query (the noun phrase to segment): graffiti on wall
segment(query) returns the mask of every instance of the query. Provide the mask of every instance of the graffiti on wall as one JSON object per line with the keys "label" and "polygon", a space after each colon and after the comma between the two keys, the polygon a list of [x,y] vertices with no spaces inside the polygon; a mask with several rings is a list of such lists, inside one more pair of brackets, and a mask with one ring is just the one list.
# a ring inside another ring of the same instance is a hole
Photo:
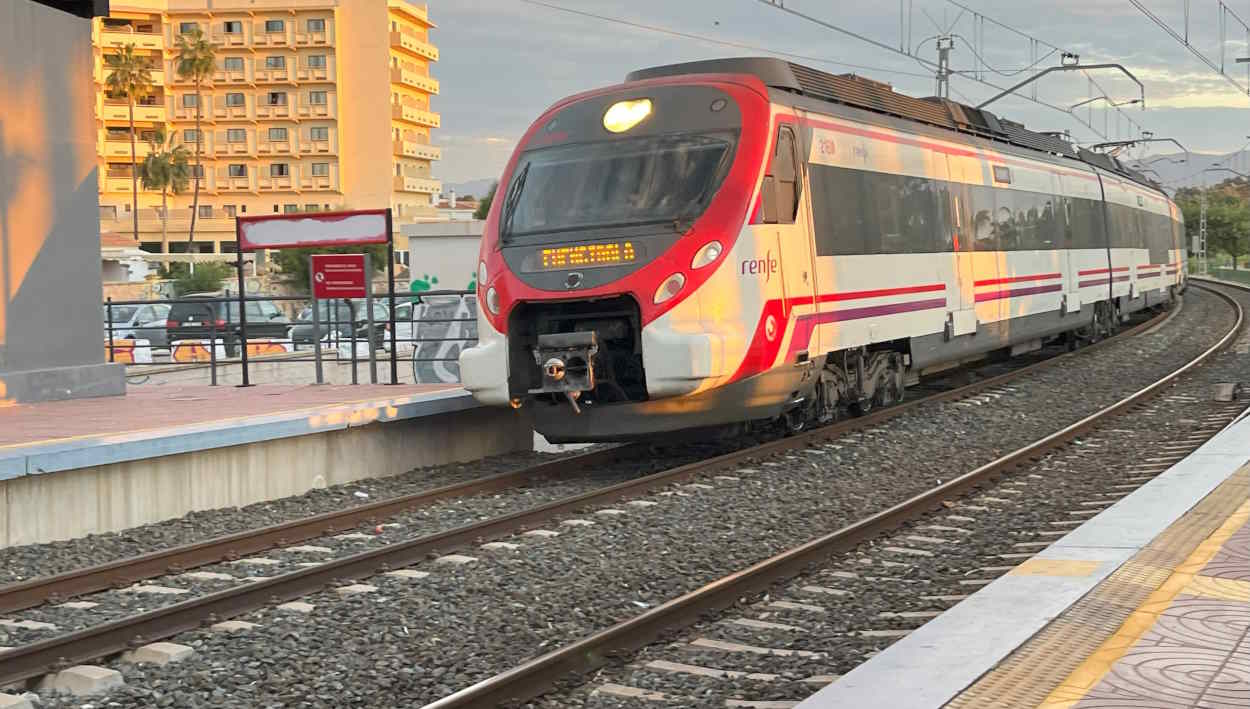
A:
{"label": "graffiti on wall", "polygon": [[413,354],[413,370],[415,383],[460,383],[458,359],[461,350],[476,343],[477,337],[476,308],[476,297],[472,295],[454,296],[424,296],[414,312],[414,330],[415,348]]}

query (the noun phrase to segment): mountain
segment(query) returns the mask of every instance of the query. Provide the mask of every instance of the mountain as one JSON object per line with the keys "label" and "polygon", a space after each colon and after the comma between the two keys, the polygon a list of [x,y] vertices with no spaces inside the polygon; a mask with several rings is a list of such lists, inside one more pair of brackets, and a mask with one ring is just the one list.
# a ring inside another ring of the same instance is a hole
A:
{"label": "mountain", "polygon": [[1170,194],[1180,187],[1199,187],[1203,185],[1214,185],[1237,175],[1224,169],[1207,171],[1218,163],[1219,167],[1232,169],[1238,172],[1250,174],[1250,151],[1243,151],[1227,154],[1191,153],[1175,153],[1147,156],[1142,164],[1131,160],[1124,161],[1131,167],[1135,167],[1139,164],[1155,172],[1145,172],[1147,177],[1161,181]]}
{"label": "mountain", "polygon": [[479,199],[488,193],[490,186],[499,178],[483,178],[462,182],[455,183],[447,182],[443,182],[443,195],[449,194],[451,190],[454,190],[458,196],[471,195]]}

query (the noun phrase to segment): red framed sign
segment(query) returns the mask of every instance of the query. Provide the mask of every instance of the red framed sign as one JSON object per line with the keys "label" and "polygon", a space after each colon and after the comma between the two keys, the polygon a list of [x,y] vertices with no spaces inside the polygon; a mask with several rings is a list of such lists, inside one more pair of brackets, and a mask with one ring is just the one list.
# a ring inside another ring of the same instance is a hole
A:
{"label": "red framed sign", "polygon": [[283,214],[237,217],[236,224],[239,251],[292,248],[379,244],[390,242],[390,215],[387,209]]}
{"label": "red framed sign", "polygon": [[312,289],[314,297],[320,299],[349,298],[366,298],[367,292],[366,259],[364,254],[312,254],[311,258]]}

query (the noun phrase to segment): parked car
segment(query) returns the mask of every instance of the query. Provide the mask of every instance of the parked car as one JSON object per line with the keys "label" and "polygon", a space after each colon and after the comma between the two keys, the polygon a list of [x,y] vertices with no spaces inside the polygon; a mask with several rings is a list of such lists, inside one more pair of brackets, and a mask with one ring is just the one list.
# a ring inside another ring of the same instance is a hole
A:
{"label": "parked car", "polygon": [[418,305],[411,302],[397,302],[395,308],[395,332],[387,338],[385,349],[389,351],[393,343],[398,340],[400,350],[415,346],[413,340],[415,332],[413,317]]}
{"label": "parked car", "polygon": [[162,303],[155,303],[144,305],[124,305],[104,306],[103,313],[107,340],[109,324],[111,315],[113,339],[133,339],[148,340],[153,347],[164,347],[167,343],[166,322],[171,305]]}
{"label": "parked car", "polygon": [[385,305],[376,299],[373,304],[374,329],[372,338],[369,337],[369,328],[364,299],[352,301],[355,312],[354,318],[346,300],[318,301],[319,308],[320,328],[314,326],[311,307],[306,307],[301,313],[291,329],[290,336],[297,350],[303,346],[310,348],[315,341],[319,341],[331,333],[337,333],[332,339],[343,341],[351,340],[353,328],[359,341],[371,339],[375,349],[381,349],[385,346],[387,324],[389,320],[388,310]]}
{"label": "parked car", "polygon": [[[230,357],[236,356],[241,336],[237,301],[222,302],[213,298],[223,297],[218,293],[199,293],[182,296],[193,301],[174,303],[169,311],[167,323],[168,339],[170,343],[180,340],[207,340],[214,331],[219,339],[224,339],[225,354]],[[246,306],[248,339],[286,339],[292,323],[273,303],[266,301],[247,301]]]}

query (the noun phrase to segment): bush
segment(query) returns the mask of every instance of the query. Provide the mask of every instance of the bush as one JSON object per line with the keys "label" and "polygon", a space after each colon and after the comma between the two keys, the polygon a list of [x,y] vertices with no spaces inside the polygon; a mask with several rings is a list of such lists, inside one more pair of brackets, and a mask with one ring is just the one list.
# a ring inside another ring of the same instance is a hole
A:
{"label": "bush", "polygon": [[222,289],[222,282],[235,276],[237,272],[235,268],[229,264],[216,262],[210,262],[196,265],[193,274],[186,264],[176,263],[166,270],[173,279],[173,285],[176,296],[181,296],[189,293],[208,292],[214,292]]}

